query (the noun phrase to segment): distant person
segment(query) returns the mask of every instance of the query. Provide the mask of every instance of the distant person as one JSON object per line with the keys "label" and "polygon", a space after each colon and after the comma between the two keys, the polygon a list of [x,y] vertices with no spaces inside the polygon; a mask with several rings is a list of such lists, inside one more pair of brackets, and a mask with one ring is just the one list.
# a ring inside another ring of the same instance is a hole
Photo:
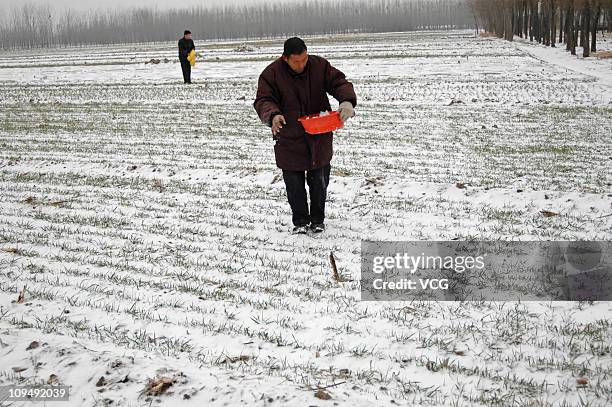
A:
{"label": "distant person", "polygon": [[188,30],[184,30],[184,36],[178,42],[179,60],[180,60],[182,72],[185,84],[191,84],[191,65],[188,59],[188,56],[191,51],[195,49],[195,45],[192,39],[192,33]]}
{"label": "distant person", "polygon": [[[258,86],[254,107],[263,123],[271,127],[273,138],[276,142],[274,146],[276,165],[282,169],[288,200],[292,210],[293,233],[306,234],[309,229],[316,234],[325,230],[325,207],[331,167],[333,134],[307,135],[297,119],[303,116],[331,110],[328,93],[340,102],[339,111],[342,121],[353,117],[356,104],[356,96],[352,85],[341,71],[335,68],[324,58],[308,54],[306,45],[302,39],[294,37],[285,41],[283,55],[264,69],[259,78]],[[310,209],[308,205],[305,181],[308,185],[310,196]]]}

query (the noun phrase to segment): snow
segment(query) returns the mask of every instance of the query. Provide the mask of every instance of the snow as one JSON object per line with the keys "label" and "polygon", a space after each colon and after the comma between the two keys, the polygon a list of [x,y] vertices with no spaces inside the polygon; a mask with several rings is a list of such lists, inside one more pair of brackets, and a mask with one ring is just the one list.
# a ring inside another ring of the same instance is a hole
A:
{"label": "snow", "polygon": [[[529,54],[543,63],[564,68],[568,72],[572,71],[585,76],[589,76],[594,78],[602,85],[612,89],[612,64],[607,59],[600,59],[595,56],[589,57],[587,62],[582,56],[582,48],[577,46],[576,50],[577,56],[572,56],[565,49],[564,44],[558,44],[555,48],[535,43],[531,43],[526,39],[517,39],[516,44],[517,48]],[[603,51],[608,50],[612,50],[612,40],[609,38],[598,39],[598,50]]]}
{"label": "snow", "polygon": [[[358,96],[357,115],[336,132],[325,234],[293,237],[281,173],[275,168],[270,130],[261,124],[252,108],[257,76],[280,52],[280,41],[250,41],[253,52],[239,53],[234,42],[195,44],[205,54],[193,71],[193,86],[182,85],[173,43],[99,47],[0,54],[0,384],[45,382],[52,373],[71,387],[71,406],[138,405],[287,405],[484,405],[506,400],[610,404],[611,302],[360,302],[360,240],[449,240],[454,239],[561,240],[612,239],[612,99],[607,80],[612,60],[581,59],[533,44],[472,37],[469,31],[328,36],[309,39],[309,51],[327,57],[353,81]],[[168,394],[152,397],[140,393],[155,375],[176,379]],[[327,256],[333,252],[345,282],[334,282]],[[329,387],[330,401],[315,398],[316,386]],[[172,62],[145,65],[152,57]],[[543,217],[540,210],[559,212],[559,216]],[[25,302],[15,302],[26,285]],[[25,350],[32,341],[41,343],[37,349]],[[17,376],[11,367],[28,368]],[[589,385],[576,384],[584,376]]]}

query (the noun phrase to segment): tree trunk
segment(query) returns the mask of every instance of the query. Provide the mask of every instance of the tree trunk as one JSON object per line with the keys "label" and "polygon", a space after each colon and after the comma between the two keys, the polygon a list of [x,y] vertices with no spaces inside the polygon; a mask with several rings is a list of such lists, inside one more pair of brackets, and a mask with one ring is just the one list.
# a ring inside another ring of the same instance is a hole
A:
{"label": "tree trunk", "polygon": [[564,38],[563,35],[565,27],[563,17],[563,10],[562,5],[559,9],[559,41],[558,41],[560,44],[564,42]]}
{"label": "tree trunk", "polygon": [[529,15],[529,37],[531,42],[535,41],[534,40],[534,21],[533,6],[530,10]]}
{"label": "tree trunk", "polygon": [[565,14],[565,36],[566,50],[570,52],[571,46],[571,26],[572,28],[571,22],[574,16],[573,15],[573,11],[570,5],[568,5]]}
{"label": "tree trunk", "polygon": [[583,9],[579,12],[577,25],[576,29],[577,35],[579,31],[580,36],[576,46],[583,47],[584,41],[584,14],[584,9]]}
{"label": "tree trunk", "polygon": [[524,38],[527,38],[529,29],[528,28],[529,17],[528,16],[527,1],[525,0],[523,2],[523,21],[522,25]]}
{"label": "tree trunk", "polygon": [[576,19],[575,12],[572,6],[570,4],[567,15],[568,21],[568,30],[566,34],[566,38],[568,46],[568,50],[570,50],[572,55],[576,55],[576,38],[575,25]]}
{"label": "tree trunk", "polygon": [[581,24],[580,14],[578,14],[574,23],[573,33],[574,37],[573,42],[574,47],[578,47],[579,43],[578,42],[580,38],[579,35]]}
{"label": "tree trunk", "polygon": [[522,16],[523,8],[517,4],[516,9],[516,13],[515,18],[516,22],[514,31],[514,35],[518,35],[519,37],[523,38],[523,14]]}
{"label": "tree trunk", "polygon": [[549,27],[549,19],[550,15],[546,7],[544,2],[542,2],[541,9],[541,19],[540,17],[541,25],[541,31],[542,43],[547,46],[551,45],[550,44],[549,37],[550,32]]}
{"label": "tree trunk", "polygon": [[537,7],[537,3],[532,10],[533,25],[532,29],[534,32],[534,36],[538,43],[541,43],[540,28],[540,20]]}
{"label": "tree trunk", "polygon": [[549,18],[550,20],[550,15],[547,11],[541,14],[543,14],[542,22],[543,30],[542,28],[543,34],[543,41],[546,46],[550,46],[550,23]]}
{"label": "tree trunk", "polygon": [[550,39],[550,43],[551,47],[555,47],[556,35],[556,8],[555,1],[551,0],[550,22],[551,26]]}
{"label": "tree trunk", "polygon": [[593,24],[591,32],[592,37],[591,40],[591,52],[596,52],[597,50],[597,30],[600,17],[601,13],[601,4],[597,4],[596,7],[595,16],[593,20]]}
{"label": "tree trunk", "polygon": [[582,44],[583,50],[583,57],[586,58],[590,56],[590,49],[589,45],[590,29],[591,15],[590,2],[585,3],[583,19],[583,28],[582,26],[583,40]]}
{"label": "tree trunk", "polygon": [[505,39],[509,41],[513,41],[514,29],[514,7],[510,8],[512,9],[506,9],[504,14],[504,35]]}

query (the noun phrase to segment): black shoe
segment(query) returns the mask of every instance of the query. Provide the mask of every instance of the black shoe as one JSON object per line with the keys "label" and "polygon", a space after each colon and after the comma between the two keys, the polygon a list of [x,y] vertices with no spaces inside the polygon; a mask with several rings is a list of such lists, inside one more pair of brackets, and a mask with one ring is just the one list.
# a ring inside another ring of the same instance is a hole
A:
{"label": "black shoe", "polygon": [[295,226],[292,231],[292,234],[307,234],[308,230],[308,227],[306,226]]}
{"label": "black shoe", "polygon": [[322,233],[325,229],[325,224],[323,223],[312,223],[310,226],[311,231],[314,233]]}

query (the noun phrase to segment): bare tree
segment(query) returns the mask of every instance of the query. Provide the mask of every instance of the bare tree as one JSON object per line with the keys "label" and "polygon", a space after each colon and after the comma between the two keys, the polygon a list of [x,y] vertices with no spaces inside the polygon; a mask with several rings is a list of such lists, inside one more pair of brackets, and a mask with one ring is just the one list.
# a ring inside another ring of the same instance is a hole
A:
{"label": "bare tree", "polygon": [[583,47],[583,57],[589,57],[591,52],[597,52],[597,35],[598,27],[607,28],[608,32],[612,32],[612,0],[466,0],[466,5],[471,9],[475,19],[482,22],[486,30],[493,33],[499,37],[511,41],[515,35],[539,42],[552,47],[556,47],[557,31],[559,31],[559,43],[566,43],[566,49],[575,55],[577,45]]}
{"label": "bare tree", "polygon": [[285,36],[295,34],[331,34],[355,32],[376,32],[436,29],[469,28],[473,19],[463,0],[305,0],[298,3],[280,1],[247,5],[199,6],[183,9],[159,10],[152,7],[141,7],[121,11],[113,10],[99,10],[81,13],[69,10],[57,14],[48,6],[38,6],[27,3],[13,9],[6,21],[0,21],[0,48],[7,48],[161,41],[173,40],[187,26],[202,39],[249,38],[261,38]]}

